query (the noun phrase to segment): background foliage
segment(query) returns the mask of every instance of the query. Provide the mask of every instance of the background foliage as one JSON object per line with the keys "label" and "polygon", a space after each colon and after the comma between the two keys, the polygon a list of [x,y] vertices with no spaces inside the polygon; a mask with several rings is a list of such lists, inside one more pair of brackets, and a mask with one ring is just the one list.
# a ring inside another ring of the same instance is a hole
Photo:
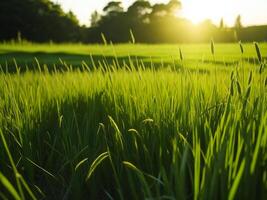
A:
{"label": "background foliage", "polygon": [[198,25],[194,25],[189,21],[183,18],[179,17],[179,12],[182,8],[181,2],[177,0],[172,0],[168,3],[164,3],[151,5],[149,1],[139,0],[135,2],[124,12],[120,1],[111,1],[104,7],[102,13],[94,12],[91,17],[91,27],[80,26],[77,19],[72,12],[64,13],[60,6],[47,0],[2,0],[0,3],[0,22],[2,26],[0,34],[0,40],[10,40],[16,38],[18,40],[25,39],[37,42],[46,42],[50,41],[59,42],[74,42],[76,41],[90,43],[98,43],[103,41],[103,35],[107,42],[119,43],[132,41],[131,35],[135,36],[135,42],[142,43],[170,43],[193,42],[208,42],[212,38],[217,42],[232,42],[241,40],[246,42],[257,41],[266,41],[267,37],[267,26],[259,26],[243,27],[241,16],[237,16],[235,26],[230,28],[225,26],[222,19],[220,24],[217,27],[208,20]]}

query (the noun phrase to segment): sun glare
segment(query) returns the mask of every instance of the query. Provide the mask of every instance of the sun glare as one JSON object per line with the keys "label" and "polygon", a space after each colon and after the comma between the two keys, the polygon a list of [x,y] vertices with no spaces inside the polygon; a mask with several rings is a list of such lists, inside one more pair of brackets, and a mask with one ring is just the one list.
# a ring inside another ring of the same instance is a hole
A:
{"label": "sun glare", "polygon": [[182,16],[188,19],[194,23],[197,24],[207,19],[211,19],[214,23],[218,23],[222,17],[226,22],[231,23],[232,19],[238,15],[234,13],[230,4],[229,6],[229,1],[231,4],[234,3],[228,0],[224,1],[218,0],[184,0],[183,3]]}
{"label": "sun glare", "polygon": [[[262,24],[266,24],[267,17],[266,10],[267,0],[255,0],[255,2],[250,0],[180,0],[182,4],[182,10],[177,12],[177,16],[181,16],[188,19],[194,23],[197,24],[207,19],[211,19],[213,23],[218,24],[221,18],[223,18],[226,25],[232,26],[237,15],[241,14],[243,23],[249,25]],[[72,10],[77,16],[81,24],[90,25],[90,14],[96,10],[101,13],[102,9],[110,0],[100,0],[96,1],[90,0],[51,0],[54,2],[60,3],[66,12]],[[136,0],[123,0],[122,4],[125,10]],[[156,3],[168,3],[170,0],[149,0],[153,6]]]}

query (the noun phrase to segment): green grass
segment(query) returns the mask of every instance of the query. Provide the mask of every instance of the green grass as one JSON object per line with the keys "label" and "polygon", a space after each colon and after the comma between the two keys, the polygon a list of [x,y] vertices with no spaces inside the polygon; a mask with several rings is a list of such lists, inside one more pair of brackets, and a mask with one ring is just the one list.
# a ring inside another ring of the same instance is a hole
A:
{"label": "green grass", "polygon": [[[65,44],[58,45],[36,44],[0,44],[0,64],[4,71],[5,71],[7,67],[10,72],[16,71],[14,65],[14,57],[21,70],[26,69],[26,65],[31,70],[37,68],[35,58],[37,58],[41,64],[46,64],[49,69],[53,69],[55,64],[59,67],[65,69],[65,64],[72,65],[74,69],[82,66],[82,63],[86,63],[92,69],[94,64],[99,68],[99,63],[109,65],[115,62],[123,66],[123,63],[130,64],[130,60],[139,66],[142,61],[147,67],[151,66],[151,62],[157,68],[165,67],[169,65],[175,65],[179,68],[179,48],[181,49],[184,58],[188,67],[203,65],[207,65],[212,66],[213,58],[209,44],[202,44],[160,45],[149,45],[139,44],[133,45],[129,44],[113,45],[99,45]],[[239,44],[215,44],[215,60],[217,65],[226,66],[235,66],[241,56]],[[243,45],[244,53],[242,56],[245,63],[255,64],[257,60],[255,49],[253,44],[248,43]],[[261,43],[260,47],[263,57],[266,58],[267,54],[267,43]]]}
{"label": "green grass", "polygon": [[[44,45],[0,45],[1,63],[6,61],[8,52],[19,52],[20,58],[15,57],[19,67],[23,61],[38,64],[32,59],[37,56],[39,63],[53,64],[57,62],[58,51],[71,58],[65,65],[64,74],[60,70],[48,72],[41,64],[41,71],[31,71],[32,67],[26,72],[7,73],[4,69],[0,74],[0,197],[8,199],[12,198],[19,199],[145,199],[265,199],[267,195],[267,127],[266,70],[260,73],[254,44],[244,44],[243,61],[238,44],[215,44],[215,58],[212,57],[209,44],[197,45],[131,45],[105,46],[65,45],[52,46]],[[91,68],[89,54],[93,56],[101,55],[99,65]],[[87,65],[83,64],[84,70],[72,70],[70,66],[87,59]],[[266,44],[259,44],[264,66],[266,51]],[[128,63],[115,62],[121,57],[127,57],[131,57]],[[179,47],[185,60],[179,61]],[[160,68],[152,67],[159,62]],[[134,60],[134,56],[138,56],[139,61]],[[76,60],[71,59],[77,54]],[[36,51],[43,52],[36,55]]]}

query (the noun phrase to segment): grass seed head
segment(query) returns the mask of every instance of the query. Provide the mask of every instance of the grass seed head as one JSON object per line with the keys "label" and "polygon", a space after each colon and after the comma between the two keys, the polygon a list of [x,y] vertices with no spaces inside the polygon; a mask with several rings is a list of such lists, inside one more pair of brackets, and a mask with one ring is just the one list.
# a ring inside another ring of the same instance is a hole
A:
{"label": "grass seed head", "polygon": [[258,43],[254,42],[255,47],[258,59],[259,63],[262,63],[262,58],[260,50]]}
{"label": "grass seed head", "polygon": [[239,43],[241,54],[245,53],[244,52],[244,49],[241,41],[239,41]]}
{"label": "grass seed head", "polygon": [[180,60],[183,61],[183,55],[180,47],[179,50]]}
{"label": "grass seed head", "polygon": [[211,39],[211,52],[213,56],[215,54],[214,43],[213,39]]}

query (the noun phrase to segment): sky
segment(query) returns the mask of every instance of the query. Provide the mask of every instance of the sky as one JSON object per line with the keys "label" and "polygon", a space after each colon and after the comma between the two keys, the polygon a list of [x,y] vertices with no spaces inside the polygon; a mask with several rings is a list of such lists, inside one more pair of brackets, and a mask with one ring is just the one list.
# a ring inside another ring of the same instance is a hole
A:
{"label": "sky", "polygon": [[[196,24],[207,19],[211,19],[217,25],[222,17],[228,26],[232,26],[238,14],[240,13],[243,25],[267,24],[267,0],[181,0],[182,4],[182,10],[180,15],[190,20]],[[96,10],[101,12],[103,8],[110,0],[51,0],[54,2],[59,3],[62,7],[65,12],[72,10],[79,20],[81,25],[90,25],[90,16],[92,12]],[[122,0],[122,3],[125,9],[136,0]],[[152,4],[161,2],[165,3],[170,0],[149,0]]]}

